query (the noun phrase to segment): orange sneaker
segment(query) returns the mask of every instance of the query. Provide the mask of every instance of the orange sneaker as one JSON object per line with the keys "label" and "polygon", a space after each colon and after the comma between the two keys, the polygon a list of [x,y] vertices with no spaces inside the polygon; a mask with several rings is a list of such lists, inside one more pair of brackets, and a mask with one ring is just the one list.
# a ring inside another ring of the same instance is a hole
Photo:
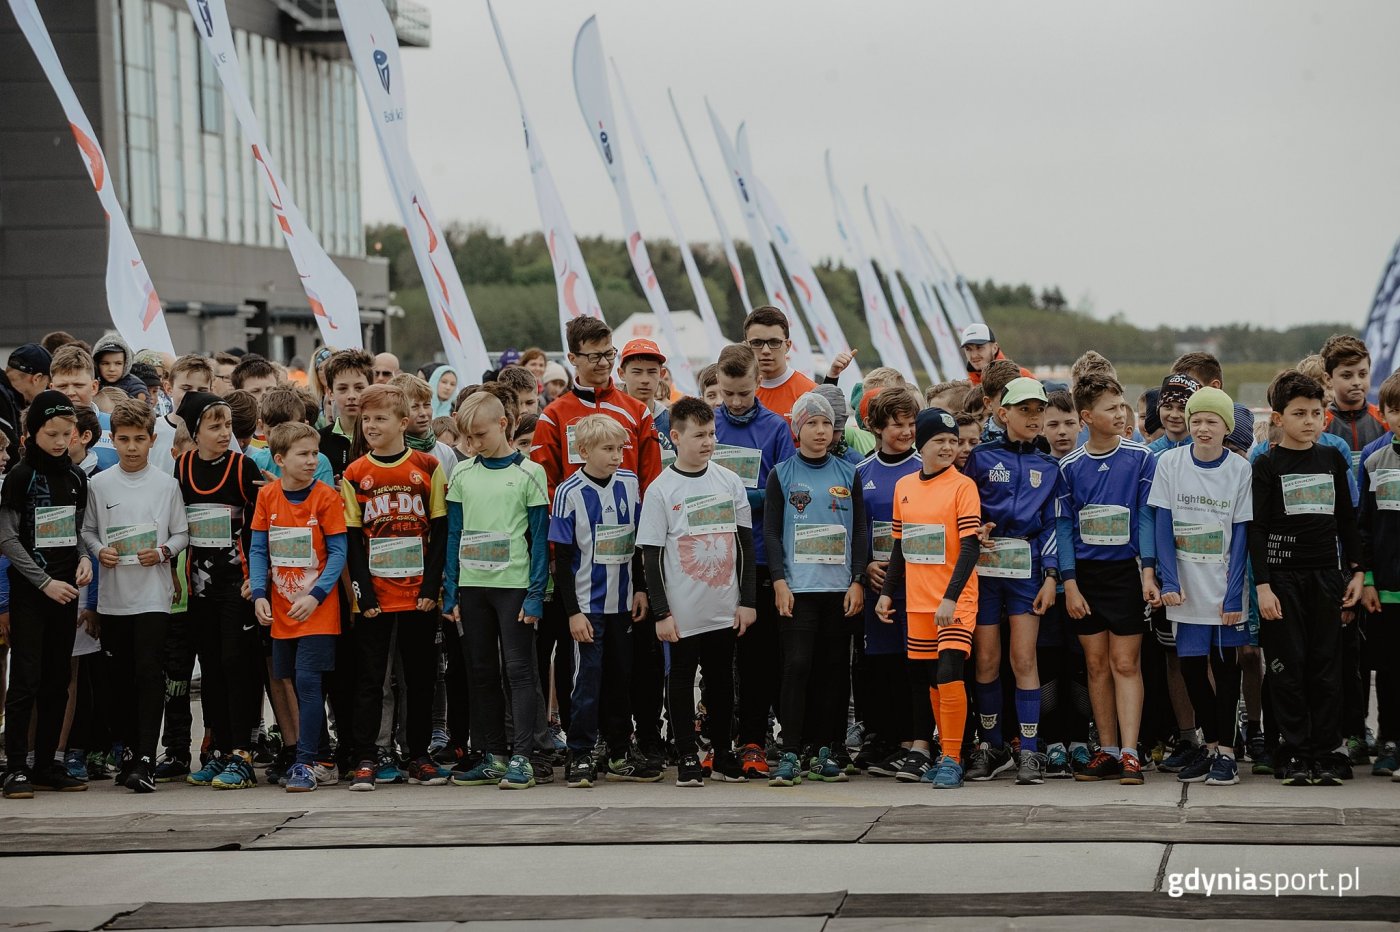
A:
{"label": "orange sneaker", "polygon": [[707,779],[712,773],[713,755],[713,751],[705,751],[700,758],[701,770]]}
{"label": "orange sneaker", "polygon": [[766,779],[769,774],[769,766],[764,748],[756,744],[745,744],[741,750],[740,755],[744,776],[753,779]]}

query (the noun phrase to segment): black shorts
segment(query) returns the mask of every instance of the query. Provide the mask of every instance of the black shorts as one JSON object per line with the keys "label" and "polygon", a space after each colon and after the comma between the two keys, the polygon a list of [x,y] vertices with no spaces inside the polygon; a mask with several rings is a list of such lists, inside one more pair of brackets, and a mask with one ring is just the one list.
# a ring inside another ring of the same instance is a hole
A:
{"label": "black shorts", "polygon": [[1076,569],[1077,582],[1081,594],[1089,605],[1090,613],[1074,622],[1077,635],[1092,635],[1107,631],[1113,635],[1124,636],[1142,635],[1148,632],[1148,624],[1142,592],[1140,571],[1136,560],[1095,561],[1095,560],[1078,561]]}
{"label": "black shorts", "polygon": [[1150,622],[1150,628],[1158,643],[1165,649],[1174,651],[1176,646],[1173,623],[1166,616],[1165,607],[1153,608],[1147,605],[1147,611]]}

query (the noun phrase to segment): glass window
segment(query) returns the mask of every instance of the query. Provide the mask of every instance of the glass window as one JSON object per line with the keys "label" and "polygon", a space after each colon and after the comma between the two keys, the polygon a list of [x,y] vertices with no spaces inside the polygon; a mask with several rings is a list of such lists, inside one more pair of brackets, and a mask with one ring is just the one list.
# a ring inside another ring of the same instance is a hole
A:
{"label": "glass window", "polygon": [[180,74],[187,80],[181,85],[180,108],[180,147],[184,181],[185,234],[194,237],[210,237],[211,233],[206,226],[205,179],[206,167],[202,157],[200,116],[201,94],[188,83],[189,76],[198,74],[200,65],[199,48],[202,44],[196,33],[190,17],[182,12],[177,14],[176,38],[179,50]]}
{"label": "glass window", "polygon": [[150,0],[131,0],[123,5],[122,38],[125,67],[124,81],[126,96],[127,159],[129,171],[127,214],[133,227],[152,230],[160,229],[157,144],[155,121],[156,112],[154,58]]}
{"label": "glass window", "polygon": [[223,132],[224,118],[224,94],[213,59],[209,53],[202,40],[197,39],[199,66],[199,110],[200,128],[203,132],[217,134]]}

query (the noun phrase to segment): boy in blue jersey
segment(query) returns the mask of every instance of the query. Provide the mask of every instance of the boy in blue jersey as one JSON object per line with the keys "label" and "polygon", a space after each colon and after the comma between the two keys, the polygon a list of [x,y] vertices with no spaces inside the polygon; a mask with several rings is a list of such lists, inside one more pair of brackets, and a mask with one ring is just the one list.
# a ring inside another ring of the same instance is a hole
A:
{"label": "boy in blue jersey", "polygon": [[[796,453],[787,418],[766,408],[757,400],[758,366],[754,351],[745,344],[728,345],[719,355],[717,374],[722,404],[716,409],[714,462],[737,473],[746,492],[754,527],[763,528],[764,495],[770,470]],[[754,556],[757,567],[757,621],[738,643],[738,740],[745,775],[759,780],[769,777],[765,750],[769,712],[778,699],[779,623],[762,532],[754,534]]]}
{"label": "boy in blue jersey", "polygon": [[1056,460],[1036,448],[1049,399],[1037,380],[1021,376],[1006,384],[996,413],[1005,431],[974,449],[963,472],[979,486],[983,521],[991,535],[978,554],[979,607],[974,639],[976,704],[981,726],[981,743],[970,756],[966,779],[986,782],[1016,765],[1004,742],[1000,720],[1003,698],[1000,670],[1002,653],[1001,619],[1009,618],[1011,668],[1016,679],[1015,706],[1021,734],[1021,756],[1017,777],[1018,785],[1042,784],[1046,760],[1039,747],[1040,687],[1036,650],[1040,617],[1054,604],[1059,573],[1055,538],[1056,504],[1065,491]]}
{"label": "boy in blue jersey", "polygon": [[1115,378],[1094,374],[1078,380],[1073,393],[1077,410],[1090,435],[1085,444],[1059,462],[1065,485],[1057,517],[1057,546],[1068,614],[1074,621],[1085,655],[1094,718],[1102,748],[1075,779],[1091,781],[1116,778],[1125,786],[1144,783],[1137,747],[1143,697],[1140,655],[1145,626],[1144,603],[1159,601],[1151,513],[1147,501],[1156,462],[1146,446],[1124,439],[1125,411],[1121,387]]}
{"label": "boy in blue jersey", "polygon": [[[1400,446],[1395,443],[1393,433],[1389,432],[1367,447],[1361,473],[1364,496],[1359,521],[1364,563],[1368,567],[1362,601],[1368,615],[1366,633],[1376,674],[1375,679],[1379,744],[1371,774],[1400,782],[1400,751],[1396,751],[1400,735],[1400,606],[1400,481]],[[1400,424],[1400,373],[1393,373],[1379,388],[1379,408],[1388,424]]]}
{"label": "boy in blue jersey", "polygon": [[593,756],[599,733],[600,709],[608,748],[623,766],[616,768],[616,777],[654,782],[661,773],[639,758],[643,770],[626,767],[631,733],[631,702],[632,623],[645,619],[647,605],[641,560],[634,541],[641,508],[639,483],[634,472],[619,469],[627,436],[621,425],[606,415],[589,415],[575,424],[576,443],[583,467],[556,487],[549,539],[554,546],[555,595],[567,616],[577,656],[572,694],[572,714],[568,735],[569,761],[566,780],[569,787],[588,788],[598,781],[597,763]]}

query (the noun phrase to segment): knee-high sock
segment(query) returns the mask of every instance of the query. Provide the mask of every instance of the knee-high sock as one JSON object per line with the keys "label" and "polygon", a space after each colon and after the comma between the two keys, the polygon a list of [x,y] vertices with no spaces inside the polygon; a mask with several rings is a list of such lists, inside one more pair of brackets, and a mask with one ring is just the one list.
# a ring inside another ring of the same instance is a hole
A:
{"label": "knee-high sock", "polygon": [[1003,698],[1000,677],[988,683],[977,682],[975,686],[975,697],[980,727],[980,739],[993,748],[1001,748],[1004,744],[1001,723],[1001,715],[1003,707]]}
{"label": "knee-high sock", "polygon": [[1039,751],[1039,724],[1041,708],[1041,689],[1023,689],[1017,688],[1015,692],[1015,703],[1021,738],[1020,750],[1034,752]]}
{"label": "knee-high sock", "polygon": [[942,740],[942,732],[940,724],[940,714],[941,716],[939,689],[935,686],[930,686],[928,691],[935,724],[935,729],[938,731],[940,743]]}
{"label": "knee-high sock", "polygon": [[941,709],[940,721],[944,723],[945,730],[941,732],[941,743],[943,754],[960,763],[962,759],[961,752],[964,725],[967,709],[967,697],[965,683],[958,681],[940,684],[937,692],[939,696]]}

